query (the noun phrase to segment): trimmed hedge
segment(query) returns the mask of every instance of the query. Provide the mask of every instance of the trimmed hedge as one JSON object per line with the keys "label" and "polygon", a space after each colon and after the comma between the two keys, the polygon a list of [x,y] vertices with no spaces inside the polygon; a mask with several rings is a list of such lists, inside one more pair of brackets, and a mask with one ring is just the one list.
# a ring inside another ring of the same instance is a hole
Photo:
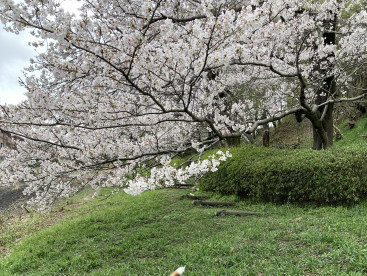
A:
{"label": "trimmed hedge", "polygon": [[247,146],[230,149],[233,157],[224,162],[215,173],[209,173],[199,180],[200,189],[218,192],[222,194],[229,194],[279,203],[294,202],[300,203],[333,204],[342,204],[356,202],[367,196],[367,147],[363,145],[352,145],[347,147],[322,151],[306,150],[292,150]]}

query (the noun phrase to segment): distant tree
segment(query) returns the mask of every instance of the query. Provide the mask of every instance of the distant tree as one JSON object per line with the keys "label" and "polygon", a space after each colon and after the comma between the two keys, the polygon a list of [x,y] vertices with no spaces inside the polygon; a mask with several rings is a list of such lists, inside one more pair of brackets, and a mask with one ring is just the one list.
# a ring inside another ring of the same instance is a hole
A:
{"label": "distant tree", "polygon": [[[28,28],[36,40],[32,45],[40,48],[40,53],[27,69],[23,85],[28,89],[28,100],[16,106],[3,106],[0,118],[0,130],[25,138],[17,146],[17,150],[6,152],[8,159],[1,163],[1,183],[23,181],[29,185],[25,192],[34,195],[33,203],[46,208],[58,197],[70,195],[89,183],[95,190],[105,185],[128,188],[135,193],[161,185],[172,185],[173,169],[168,166],[169,157],[195,149],[201,151],[222,140],[239,137],[244,133],[252,133],[257,127],[296,113],[299,119],[308,118],[314,127],[314,149],[326,148],[332,145],[333,108],[336,103],[361,99],[367,95],[362,88],[356,97],[344,98],[350,81],[366,62],[367,29],[367,12],[359,0],[345,1],[269,0],[265,1],[207,0],[138,0],[83,0],[79,16],[64,11],[56,0],[33,1],[27,0],[17,3],[11,0],[2,0],[0,4],[0,17],[8,31],[16,33]],[[268,106],[266,119],[258,119],[250,94],[237,92],[232,88],[248,84],[262,93],[263,106]],[[127,181],[144,167],[156,165],[163,162],[165,168],[157,179],[170,179],[162,182]],[[181,174],[197,173],[200,167],[192,165],[190,170],[175,172]],[[298,103],[287,107],[283,105],[291,96]],[[217,163],[215,159],[202,170],[214,169]],[[197,135],[199,129],[207,129],[208,136]],[[274,91],[274,87],[288,87]]]}

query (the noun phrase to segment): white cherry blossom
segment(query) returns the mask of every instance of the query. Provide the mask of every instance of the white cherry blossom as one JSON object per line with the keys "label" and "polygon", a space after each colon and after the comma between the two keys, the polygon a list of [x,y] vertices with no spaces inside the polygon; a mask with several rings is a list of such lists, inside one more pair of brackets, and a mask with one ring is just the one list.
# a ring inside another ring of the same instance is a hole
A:
{"label": "white cherry blossom", "polygon": [[18,141],[16,150],[2,149],[0,154],[8,157],[0,164],[2,185],[22,181],[27,184],[26,193],[34,196],[29,204],[45,209],[49,208],[56,198],[70,196],[88,184],[97,190],[105,186],[121,188],[132,194],[137,194],[145,190],[172,185],[217,169],[227,156],[221,155],[183,167],[170,167],[168,160],[174,156],[196,150],[199,154],[221,141],[255,131],[257,127],[296,113],[311,121],[323,147],[329,146],[328,128],[323,125],[332,115],[332,108],[335,103],[362,99],[366,94],[364,89],[349,98],[344,95],[353,82],[355,76],[365,69],[367,57],[367,14],[362,2],[357,0],[347,1],[326,0],[321,2],[301,0],[236,1],[120,0],[95,0],[83,1],[78,16],[65,12],[56,0],[34,1],[3,0],[0,4],[0,18],[8,31],[16,33],[27,28],[36,39],[32,46],[45,48],[26,68],[23,84],[27,89],[28,99],[17,106],[1,106],[0,129],[23,138]]}

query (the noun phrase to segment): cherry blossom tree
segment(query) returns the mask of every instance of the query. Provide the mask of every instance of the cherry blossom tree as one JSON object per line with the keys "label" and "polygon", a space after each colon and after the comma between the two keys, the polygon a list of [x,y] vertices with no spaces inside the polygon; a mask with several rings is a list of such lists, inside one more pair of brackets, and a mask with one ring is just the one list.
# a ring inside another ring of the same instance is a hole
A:
{"label": "cherry blossom tree", "polygon": [[[326,0],[321,2],[306,0],[237,1],[233,0],[145,0],[83,0],[78,16],[63,10],[58,0],[24,0],[19,3],[9,0],[2,0],[0,4],[0,17],[8,31],[16,33],[28,29],[34,37],[33,47],[40,49],[37,58],[31,61],[22,82],[27,89],[28,100],[16,106],[1,106],[0,129],[23,138],[17,145],[17,150],[2,149],[7,159],[0,164],[2,170],[1,183],[23,181],[28,184],[25,193],[33,195],[31,203],[47,209],[57,197],[67,197],[88,184],[97,190],[105,186],[123,188],[132,193],[185,181],[191,176],[215,169],[219,163],[229,157],[230,153],[219,153],[206,161],[198,161],[185,168],[169,166],[172,156],[195,150],[201,153],[220,141],[238,139],[243,133],[251,133],[260,126],[293,114],[300,120],[309,119],[314,127],[314,149],[328,148],[332,143],[333,107],[336,103],[361,99],[367,95],[363,87],[355,98],[344,97],[353,78],[365,65],[367,48],[367,13],[361,1]],[[267,111],[267,118],[258,120],[253,100],[254,93],[261,96],[262,105]],[[298,104],[291,106],[283,106],[291,96]]]}

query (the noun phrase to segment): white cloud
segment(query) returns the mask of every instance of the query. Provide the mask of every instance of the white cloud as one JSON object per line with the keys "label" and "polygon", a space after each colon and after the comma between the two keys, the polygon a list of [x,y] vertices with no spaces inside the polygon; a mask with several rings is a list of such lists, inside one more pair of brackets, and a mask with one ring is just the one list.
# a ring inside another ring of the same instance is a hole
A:
{"label": "white cloud", "polygon": [[[1,22],[0,24],[0,98],[0,104],[16,104],[26,99],[25,92],[26,92],[25,88],[21,87],[18,79],[23,77],[23,69],[29,65],[29,60],[37,54],[28,43],[31,39],[31,36],[25,32],[18,35],[4,31]],[[80,14],[78,10],[81,5],[81,1],[69,0],[61,1],[61,6],[67,11],[77,16]]]}
{"label": "white cloud", "polygon": [[24,88],[20,86],[18,80],[23,76],[22,72],[23,68],[27,66],[29,62],[29,59],[35,55],[35,53],[29,45],[28,47],[28,36],[24,33],[17,35],[4,31],[1,25],[0,30],[0,42],[1,40],[0,49],[0,103],[15,104],[26,98],[24,94],[26,92]]}

